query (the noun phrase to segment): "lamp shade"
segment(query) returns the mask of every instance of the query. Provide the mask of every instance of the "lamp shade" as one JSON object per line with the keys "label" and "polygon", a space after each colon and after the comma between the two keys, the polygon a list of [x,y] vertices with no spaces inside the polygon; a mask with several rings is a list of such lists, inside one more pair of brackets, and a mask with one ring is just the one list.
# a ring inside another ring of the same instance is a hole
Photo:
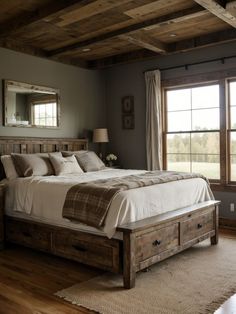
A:
{"label": "lamp shade", "polygon": [[99,129],[94,129],[93,134],[93,141],[94,143],[98,143],[109,142],[108,136],[108,132],[106,128],[97,128]]}

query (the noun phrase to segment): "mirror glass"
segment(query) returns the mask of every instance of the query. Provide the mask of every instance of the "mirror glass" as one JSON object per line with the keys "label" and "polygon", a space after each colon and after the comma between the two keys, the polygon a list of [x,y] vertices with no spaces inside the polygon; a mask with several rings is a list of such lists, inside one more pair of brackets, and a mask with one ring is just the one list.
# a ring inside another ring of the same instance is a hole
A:
{"label": "mirror glass", "polygon": [[53,88],[40,86],[19,82],[8,80],[4,80],[4,125],[7,126],[33,127],[48,128],[55,128],[59,127],[59,114],[60,110],[59,103],[59,90]]}

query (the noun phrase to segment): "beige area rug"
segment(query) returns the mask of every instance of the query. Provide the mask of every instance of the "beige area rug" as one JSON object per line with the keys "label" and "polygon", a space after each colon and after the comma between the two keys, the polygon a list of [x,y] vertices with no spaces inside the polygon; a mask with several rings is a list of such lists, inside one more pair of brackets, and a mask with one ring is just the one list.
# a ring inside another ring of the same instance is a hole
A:
{"label": "beige area rug", "polygon": [[213,313],[225,300],[236,292],[236,239],[222,238],[217,246],[210,246],[209,240],[197,245],[190,249],[151,267],[150,272],[141,272],[137,274],[136,287],[130,290],[122,289],[122,276],[111,274],[106,274],[63,290],[56,293],[57,296],[61,297],[70,302],[101,313],[108,314],[172,314],[176,313],[183,314],[200,314]]}

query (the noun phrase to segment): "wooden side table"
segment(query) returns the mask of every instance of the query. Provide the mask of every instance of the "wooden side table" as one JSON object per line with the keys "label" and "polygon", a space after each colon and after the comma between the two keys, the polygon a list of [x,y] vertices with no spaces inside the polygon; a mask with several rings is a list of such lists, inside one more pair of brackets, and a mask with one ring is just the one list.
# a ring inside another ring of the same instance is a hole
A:
{"label": "wooden side table", "polygon": [[4,209],[5,193],[5,185],[0,183],[0,249],[1,251],[4,247]]}

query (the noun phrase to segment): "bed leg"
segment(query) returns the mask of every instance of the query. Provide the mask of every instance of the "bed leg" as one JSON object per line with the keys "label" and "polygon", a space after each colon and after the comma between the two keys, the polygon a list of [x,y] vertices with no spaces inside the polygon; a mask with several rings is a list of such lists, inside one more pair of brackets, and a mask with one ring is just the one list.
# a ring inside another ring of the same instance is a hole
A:
{"label": "bed leg", "polygon": [[123,278],[124,288],[129,289],[133,288],[135,285],[136,272],[135,267],[135,234],[131,233],[123,233]]}
{"label": "bed leg", "polygon": [[215,235],[210,238],[211,244],[212,245],[216,245],[218,242],[219,226],[219,207],[217,206],[215,206],[215,210],[213,214],[214,216],[214,223],[215,231]]}

